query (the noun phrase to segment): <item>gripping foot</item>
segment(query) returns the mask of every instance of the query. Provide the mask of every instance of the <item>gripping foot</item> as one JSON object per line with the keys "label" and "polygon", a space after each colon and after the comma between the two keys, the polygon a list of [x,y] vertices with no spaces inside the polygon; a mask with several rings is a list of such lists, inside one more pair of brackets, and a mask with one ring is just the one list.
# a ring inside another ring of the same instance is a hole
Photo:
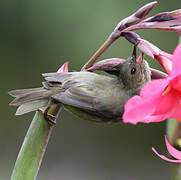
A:
{"label": "gripping foot", "polygon": [[41,112],[50,125],[56,125],[56,116],[53,115],[48,113],[48,112],[50,108],[51,107],[47,107],[45,110],[41,109],[38,109],[39,112]]}

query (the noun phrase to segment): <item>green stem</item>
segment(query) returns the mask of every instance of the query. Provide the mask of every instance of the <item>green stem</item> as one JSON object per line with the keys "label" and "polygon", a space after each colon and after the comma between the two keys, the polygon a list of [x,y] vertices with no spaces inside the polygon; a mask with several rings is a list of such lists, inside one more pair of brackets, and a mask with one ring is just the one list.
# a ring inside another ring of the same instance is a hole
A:
{"label": "green stem", "polygon": [[121,36],[121,31],[117,30],[114,30],[107,39],[102,45],[95,53],[82,68],[81,71],[83,71],[87,69],[92,66],[99,57],[110,47],[113,43],[114,42]]}
{"label": "green stem", "polygon": [[114,42],[112,39],[108,38],[103,44],[96,52],[89,60],[82,68],[81,71],[85,70],[86,69],[87,69],[92,66],[92,63],[93,65],[98,58],[99,57],[100,57],[103,52]]}
{"label": "green stem", "polygon": [[[181,123],[175,119],[168,119],[167,122],[167,136],[169,141],[172,145],[177,147],[177,148],[181,150]],[[181,180],[181,163],[174,163],[173,166],[173,178],[171,179],[176,180]],[[181,37],[180,35],[179,43],[181,43]]]}
{"label": "green stem", "polygon": [[[46,150],[47,145],[53,129],[53,125],[50,125],[45,118],[43,114],[39,111],[37,111],[32,121],[28,131],[25,137],[21,148],[16,161],[11,178],[11,180],[32,180],[36,179],[44,154]],[[60,106],[56,105],[58,106],[52,106],[49,111],[52,115],[57,116],[60,110]],[[55,121],[56,123],[56,118]]]}
{"label": "green stem", "polygon": [[11,180],[25,180],[23,179],[30,180],[35,179],[40,165],[50,136],[52,131],[53,126],[51,126],[45,121],[43,116],[40,112],[36,112],[32,122],[26,135],[23,143],[18,156],[11,178]]}

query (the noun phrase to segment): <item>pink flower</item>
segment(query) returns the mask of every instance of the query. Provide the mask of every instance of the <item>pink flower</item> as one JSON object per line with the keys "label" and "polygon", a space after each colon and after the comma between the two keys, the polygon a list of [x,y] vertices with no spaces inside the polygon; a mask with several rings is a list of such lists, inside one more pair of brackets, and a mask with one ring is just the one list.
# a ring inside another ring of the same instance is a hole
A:
{"label": "pink flower", "polygon": [[172,69],[168,77],[164,79],[153,80],[146,85],[141,91],[139,97],[138,95],[133,97],[129,100],[128,101],[125,106],[125,110],[123,116],[123,122],[135,124],[139,122],[147,123],[154,122],[159,122],[164,120],[168,118],[174,118],[180,120],[181,118],[181,45],[178,45],[173,54],[172,59]]}
{"label": "pink flower", "polygon": [[[139,42],[137,46],[143,53],[154,59],[158,60],[158,61],[168,74],[170,74],[172,67],[171,61],[172,57],[172,55],[165,52],[161,50],[157,47],[151,43],[141,38],[136,39],[139,41]],[[131,33],[133,33],[132,31]]]}
{"label": "pink flower", "polygon": [[89,68],[86,70],[92,72],[97,70],[100,71],[104,71],[108,73],[113,74],[118,76],[119,74],[120,68],[122,64],[122,63],[126,61],[125,59],[115,58],[109,58],[111,59],[106,59],[98,62],[94,64]]}
{"label": "pink flower", "polygon": [[157,1],[155,1],[150,3],[149,3],[145,5],[140,8],[134,13],[128,17],[119,22],[114,31],[120,30],[118,31],[120,31],[135,24],[137,24],[143,20],[156,5],[157,3]]}
{"label": "pink flower", "polygon": [[153,152],[158,156],[164,160],[171,162],[177,163],[181,163],[181,152],[177,150],[172,146],[169,144],[167,139],[165,135],[165,141],[167,149],[170,154],[171,155],[175,158],[177,159],[175,160],[173,160],[168,158],[164,156],[159,154],[155,149],[155,148],[152,147]]}

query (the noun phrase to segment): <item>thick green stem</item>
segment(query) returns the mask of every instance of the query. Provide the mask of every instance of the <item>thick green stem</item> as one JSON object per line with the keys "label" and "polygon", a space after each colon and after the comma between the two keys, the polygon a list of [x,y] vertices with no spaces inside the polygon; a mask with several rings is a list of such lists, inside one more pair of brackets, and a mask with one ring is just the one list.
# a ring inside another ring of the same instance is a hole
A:
{"label": "thick green stem", "polygon": [[[44,154],[46,150],[47,145],[53,129],[53,125],[50,125],[47,121],[42,113],[43,112],[37,111],[32,121],[28,131],[24,139],[24,141],[21,148],[16,161],[11,178],[11,180],[32,180],[36,179]],[[57,117],[58,114],[60,110],[60,106],[54,106],[50,108],[49,112],[53,115]]]}
{"label": "thick green stem", "polygon": [[[167,136],[169,141],[172,145],[177,147],[177,148],[181,150],[181,123],[178,121],[174,119],[168,119],[167,122]],[[174,163],[173,166],[173,178],[171,179],[176,180],[181,180],[181,163]],[[180,38],[179,43],[181,43],[181,35]]]}
{"label": "thick green stem", "polygon": [[122,32],[120,30],[116,29],[117,30],[114,30],[103,44],[95,53],[82,68],[81,71],[83,71],[87,69],[92,66],[99,57],[110,47],[113,43],[114,42],[121,36]]}
{"label": "thick green stem", "polygon": [[44,118],[44,117],[41,112],[36,112],[32,122],[26,135],[20,151],[17,159],[15,165],[11,178],[11,180],[24,180],[24,179],[28,180],[32,180],[36,178],[39,168],[40,165],[50,136],[52,131],[53,126],[50,126]]}

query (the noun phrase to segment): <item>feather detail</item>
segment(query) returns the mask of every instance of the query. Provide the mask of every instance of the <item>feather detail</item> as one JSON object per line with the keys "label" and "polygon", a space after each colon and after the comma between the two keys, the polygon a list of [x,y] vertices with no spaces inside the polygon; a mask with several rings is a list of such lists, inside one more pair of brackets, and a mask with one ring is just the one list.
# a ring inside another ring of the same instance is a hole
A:
{"label": "feather detail", "polygon": [[48,103],[49,105],[49,99],[40,99],[42,100],[33,101],[25,103],[19,106],[16,112],[16,115],[21,115],[29,112],[34,111],[42,107],[45,107]]}
{"label": "feather detail", "polygon": [[12,91],[8,94],[15,96],[16,98],[9,104],[12,105],[19,106],[19,105],[29,102],[34,101],[39,99],[43,99],[43,98],[47,97],[47,90],[42,88],[35,88],[37,89],[18,90]]}
{"label": "feather detail", "polygon": [[42,89],[42,87],[38,88],[34,88],[28,89],[22,89],[12,90],[8,92],[8,94],[14,97],[17,97],[22,95],[23,93],[23,95],[32,93],[38,91]]}

